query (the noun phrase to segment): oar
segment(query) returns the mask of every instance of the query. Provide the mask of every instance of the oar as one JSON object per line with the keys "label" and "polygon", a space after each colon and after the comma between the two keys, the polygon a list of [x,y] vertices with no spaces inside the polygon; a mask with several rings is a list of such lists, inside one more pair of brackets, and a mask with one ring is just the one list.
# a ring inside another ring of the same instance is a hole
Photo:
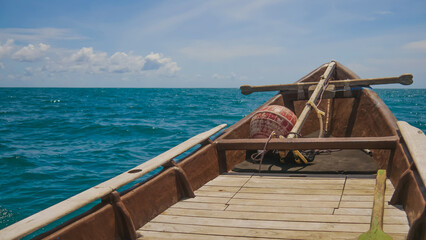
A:
{"label": "oar", "polygon": [[372,214],[371,218],[370,229],[368,232],[364,233],[359,236],[358,240],[371,240],[375,239],[386,240],[392,240],[392,238],[387,234],[383,232],[383,222],[384,206],[384,202],[386,183],[386,170],[380,169],[377,173],[374,200]]}
{"label": "oar", "polygon": [[[340,86],[364,86],[384,84],[389,84],[398,83],[404,85],[409,85],[413,83],[413,74],[403,74],[398,77],[375,78],[359,79],[338,80],[330,81],[329,82],[330,85]],[[254,92],[277,91],[286,90],[297,90],[300,88],[307,88],[310,86],[318,84],[318,82],[305,82],[301,83],[287,84],[272,85],[258,86],[242,85],[240,88],[242,94],[246,95],[250,94]]]}

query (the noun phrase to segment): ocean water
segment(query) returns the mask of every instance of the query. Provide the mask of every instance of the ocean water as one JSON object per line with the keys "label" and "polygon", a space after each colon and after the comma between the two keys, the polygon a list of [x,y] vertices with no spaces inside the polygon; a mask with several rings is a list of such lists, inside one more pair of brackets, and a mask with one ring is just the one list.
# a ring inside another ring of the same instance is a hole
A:
{"label": "ocean water", "polygon": [[[257,93],[247,96],[240,94],[239,89],[96,89],[32,88],[0,88],[0,229],[117,175],[148,160],[195,135],[223,123],[231,125],[252,111],[276,93]],[[426,117],[425,103],[426,89],[380,89],[376,91],[399,120],[403,120],[425,131]]]}

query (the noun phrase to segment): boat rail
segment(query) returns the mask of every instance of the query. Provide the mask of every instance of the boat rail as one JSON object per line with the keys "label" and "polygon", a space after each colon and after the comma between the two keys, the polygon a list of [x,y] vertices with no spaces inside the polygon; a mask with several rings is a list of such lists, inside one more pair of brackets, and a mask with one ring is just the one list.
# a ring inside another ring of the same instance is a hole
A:
{"label": "boat rail", "polygon": [[411,125],[404,121],[398,121],[397,124],[403,139],[404,140],[409,152],[421,178],[424,184],[426,185],[426,158],[423,156],[426,156],[426,149],[424,145],[426,142],[426,137],[424,133],[419,129],[415,127],[411,126]]}
{"label": "boat rail", "polygon": [[0,239],[19,239],[45,226],[98,199],[106,196],[123,186],[166,164],[171,161],[176,157],[199,144],[201,144],[208,140],[211,136],[215,134],[227,126],[226,124],[221,124],[205,132],[199,134],[174,147],[163,153],[117,176],[95,186],[54,205],[50,207],[24,219],[5,228],[0,231]]}

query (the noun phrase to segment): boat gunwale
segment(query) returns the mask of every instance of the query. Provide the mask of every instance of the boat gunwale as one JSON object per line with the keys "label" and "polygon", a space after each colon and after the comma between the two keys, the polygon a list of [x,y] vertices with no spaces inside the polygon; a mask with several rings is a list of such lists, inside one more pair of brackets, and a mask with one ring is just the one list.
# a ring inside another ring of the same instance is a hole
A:
{"label": "boat gunwale", "polygon": [[199,134],[187,140],[163,153],[133,168],[84,191],[77,194],[45,209],[6,227],[0,230],[0,238],[9,239],[18,239],[28,235],[41,228],[101,198],[101,199],[111,194],[121,187],[134,181],[140,178],[171,161],[176,157],[182,154],[192,148],[207,141],[212,136],[227,126],[226,124],[221,124],[209,130]]}

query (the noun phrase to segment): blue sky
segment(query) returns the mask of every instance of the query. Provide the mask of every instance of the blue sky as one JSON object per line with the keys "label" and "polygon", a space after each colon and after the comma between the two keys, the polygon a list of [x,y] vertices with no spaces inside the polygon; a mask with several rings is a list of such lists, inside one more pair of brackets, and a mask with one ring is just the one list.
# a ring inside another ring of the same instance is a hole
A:
{"label": "blue sky", "polygon": [[274,0],[156,1],[58,1],[0,0],[0,87],[238,87],[243,84],[259,85],[289,83],[293,82],[325,62],[335,59],[347,66],[364,78],[395,76],[408,72],[413,74],[415,83],[409,87],[426,88],[426,1],[394,1],[288,0],[278,1]]}

